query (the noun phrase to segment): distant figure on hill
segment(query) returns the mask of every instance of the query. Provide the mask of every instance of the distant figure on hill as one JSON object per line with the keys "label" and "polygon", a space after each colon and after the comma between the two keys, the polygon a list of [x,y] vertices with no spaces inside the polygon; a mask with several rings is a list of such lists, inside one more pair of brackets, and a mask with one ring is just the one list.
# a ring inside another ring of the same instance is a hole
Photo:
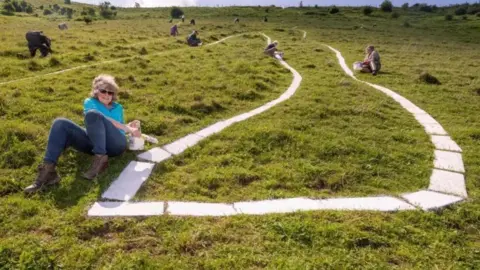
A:
{"label": "distant figure on hill", "polygon": [[46,57],[48,54],[52,52],[51,47],[51,41],[48,37],[44,35],[42,31],[30,31],[26,33],[26,38],[28,42],[28,47],[31,54],[31,57],[34,57],[36,53],[37,49],[39,49],[42,57]]}
{"label": "distant figure on hill", "polygon": [[234,21],[234,23],[239,23],[239,18],[235,18]]}
{"label": "distant figure on hill", "polygon": [[124,123],[124,114],[122,105],[116,102],[118,93],[118,87],[113,77],[108,75],[99,75],[93,81],[90,97],[86,98],[83,104],[84,114],[84,121],[86,128],[83,128],[71,121],[64,118],[57,118],[53,123],[50,130],[46,152],[42,164],[38,166],[38,175],[33,184],[24,189],[25,193],[30,194],[42,189],[47,186],[55,184],[61,181],[56,169],[59,157],[66,148],[71,147],[81,152],[93,155],[93,161],[90,167],[83,175],[84,178],[91,180],[108,168],[108,158],[121,155],[127,149],[127,140],[124,133],[129,133],[136,137],[141,137],[140,131],[135,128],[134,121],[126,125]]}
{"label": "distant figure on hill", "polygon": [[283,53],[279,51],[278,51],[277,47],[278,45],[278,41],[273,41],[272,43],[268,44],[266,48],[264,49],[264,53],[272,57],[276,57],[278,55],[280,58],[283,57]]}
{"label": "distant figure on hill", "polygon": [[195,25],[196,24],[195,19],[191,19],[190,24],[191,25]]}
{"label": "distant figure on hill", "polygon": [[177,24],[173,25],[170,29],[170,35],[173,36],[177,36],[179,35],[178,28]]}
{"label": "distant figure on hill", "polygon": [[268,22],[268,20],[267,16],[264,16],[264,17],[263,21],[266,22]]}
{"label": "distant figure on hill", "polygon": [[381,68],[381,65],[379,53],[376,51],[373,45],[369,45],[365,50],[366,51],[366,55],[364,60],[362,64],[362,70],[360,71],[367,73],[371,73],[375,76]]}
{"label": "distant figure on hill", "polygon": [[183,14],[181,17],[182,23],[183,21],[184,23],[185,17]]}
{"label": "distant figure on hill", "polygon": [[67,30],[68,28],[67,24],[66,23],[62,23],[58,25],[58,28],[61,30]]}
{"label": "distant figure on hill", "polygon": [[194,30],[187,38],[187,42],[189,46],[198,46],[202,45],[202,44],[201,40],[197,37],[198,33],[198,31]]}

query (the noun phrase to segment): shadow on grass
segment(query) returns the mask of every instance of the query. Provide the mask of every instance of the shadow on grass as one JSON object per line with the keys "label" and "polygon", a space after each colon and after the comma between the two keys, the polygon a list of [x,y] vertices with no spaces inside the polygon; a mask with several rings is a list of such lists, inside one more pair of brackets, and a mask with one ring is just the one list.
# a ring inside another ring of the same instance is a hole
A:
{"label": "shadow on grass", "polygon": [[64,209],[77,206],[82,199],[86,196],[98,185],[99,187],[97,196],[94,198],[99,199],[101,195],[120,174],[123,169],[127,166],[130,161],[135,160],[135,153],[131,152],[127,152],[118,157],[109,158],[109,167],[106,172],[103,173],[94,180],[90,180],[83,178],[82,174],[87,170],[92,160],[92,156],[77,152],[75,159],[77,166],[75,173],[74,180],[68,184],[49,188],[45,193],[50,196],[54,202],[55,206],[60,209]]}

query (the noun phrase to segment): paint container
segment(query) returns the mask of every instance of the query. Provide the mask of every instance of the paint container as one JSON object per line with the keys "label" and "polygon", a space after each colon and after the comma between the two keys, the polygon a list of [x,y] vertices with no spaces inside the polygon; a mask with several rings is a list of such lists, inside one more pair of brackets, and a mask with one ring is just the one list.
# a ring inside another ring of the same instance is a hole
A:
{"label": "paint container", "polygon": [[363,69],[363,63],[359,61],[355,62],[353,64],[353,70],[359,71]]}

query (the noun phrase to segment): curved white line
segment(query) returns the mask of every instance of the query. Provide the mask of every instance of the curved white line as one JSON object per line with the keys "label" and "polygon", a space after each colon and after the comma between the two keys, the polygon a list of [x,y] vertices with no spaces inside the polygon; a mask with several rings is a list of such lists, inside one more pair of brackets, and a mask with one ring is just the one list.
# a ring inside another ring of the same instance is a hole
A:
{"label": "curved white line", "polygon": [[[430,181],[430,190],[441,192],[422,191],[406,194],[401,197],[410,203],[390,196],[381,196],[350,198],[337,198],[322,200],[314,200],[306,198],[296,198],[273,200],[242,202],[238,202],[231,204],[169,201],[161,202],[97,202],[89,209],[88,216],[146,216],[166,214],[172,215],[201,216],[225,216],[241,214],[250,214],[259,215],[273,213],[286,213],[298,211],[321,210],[361,210],[384,211],[415,210],[412,204],[426,210],[445,206],[462,200],[467,196],[464,186],[463,175],[442,170],[434,169]],[[278,98],[254,110],[214,124],[198,132],[186,136],[162,148],[155,148],[139,155],[139,159],[161,162],[174,155],[179,154],[189,147],[194,145],[204,138],[218,132],[234,123],[245,120],[254,115],[258,114],[291,97],[299,86],[301,81],[301,75],[284,61],[279,62],[292,72],[294,79],[287,91]],[[336,55],[343,70],[354,79],[367,84],[385,93],[393,98],[409,111],[414,114],[418,121],[427,129],[425,121],[438,123],[422,110],[406,99],[387,88],[359,80],[355,77],[346,64],[340,52],[328,46]],[[122,187],[123,183],[119,184],[121,175],[102,196],[108,198],[109,193],[115,199],[128,201],[136,192],[146,178],[142,180],[131,196],[120,194],[120,198],[115,196],[115,192],[108,192],[113,187]],[[434,142],[440,137],[447,137],[433,135],[432,140],[437,148],[453,147],[452,151],[462,151],[448,136],[449,141]],[[457,177],[456,183],[450,183],[452,178]],[[270,44],[271,39],[262,33]],[[124,182],[130,183],[130,179],[124,179]],[[461,197],[446,194],[452,193]],[[426,115],[431,118],[424,119]],[[437,163],[433,166],[438,168]],[[445,185],[446,182],[452,185]]]}

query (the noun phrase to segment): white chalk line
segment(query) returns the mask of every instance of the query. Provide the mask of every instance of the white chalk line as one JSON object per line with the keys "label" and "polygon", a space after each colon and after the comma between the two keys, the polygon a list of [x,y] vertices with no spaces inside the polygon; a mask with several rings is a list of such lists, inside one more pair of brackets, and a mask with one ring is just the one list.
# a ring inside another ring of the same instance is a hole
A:
{"label": "white chalk line", "polygon": [[[440,208],[462,200],[467,197],[462,174],[441,170],[434,168],[430,182],[430,186],[428,191],[421,190],[416,192],[404,194],[401,198],[397,198],[389,196],[379,196],[348,198],[336,198],[320,200],[316,200],[305,198],[294,198],[274,200],[256,201],[229,203],[211,203],[171,201],[153,202],[127,202],[135,195],[136,191],[128,197],[112,198],[122,200],[124,202],[97,202],[89,209],[88,216],[146,216],[157,215],[200,216],[227,216],[241,214],[248,214],[259,215],[275,213],[287,213],[299,211],[326,210],[359,210],[382,211],[414,210],[418,208],[426,210]],[[285,62],[281,61],[282,65],[289,69],[294,76],[294,80],[288,90],[279,98],[251,111],[212,125],[198,132],[186,136],[168,145],[147,151],[139,155],[139,159],[161,162],[169,158],[173,155],[178,155],[204,138],[220,131],[234,123],[245,120],[254,115],[258,114],[291,97],[299,86],[301,79],[300,74]],[[335,52],[342,69],[355,80],[365,83],[379,90],[392,97],[410,112],[425,115],[426,113],[404,98],[389,89],[358,80],[347,66],[340,52],[331,47],[326,45]],[[452,175],[457,178],[453,182],[449,181]],[[456,147],[455,151],[462,151],[452,140]],[[267,38],[267,43],[272,42],[269,37],[262,33]],[[157,155],[159,159],[151,159]],[[426,119],[431,123],[432,119]],[[420,124],[426,125],[419,120]],[[104,194],[108,193],[108,189]]]}

